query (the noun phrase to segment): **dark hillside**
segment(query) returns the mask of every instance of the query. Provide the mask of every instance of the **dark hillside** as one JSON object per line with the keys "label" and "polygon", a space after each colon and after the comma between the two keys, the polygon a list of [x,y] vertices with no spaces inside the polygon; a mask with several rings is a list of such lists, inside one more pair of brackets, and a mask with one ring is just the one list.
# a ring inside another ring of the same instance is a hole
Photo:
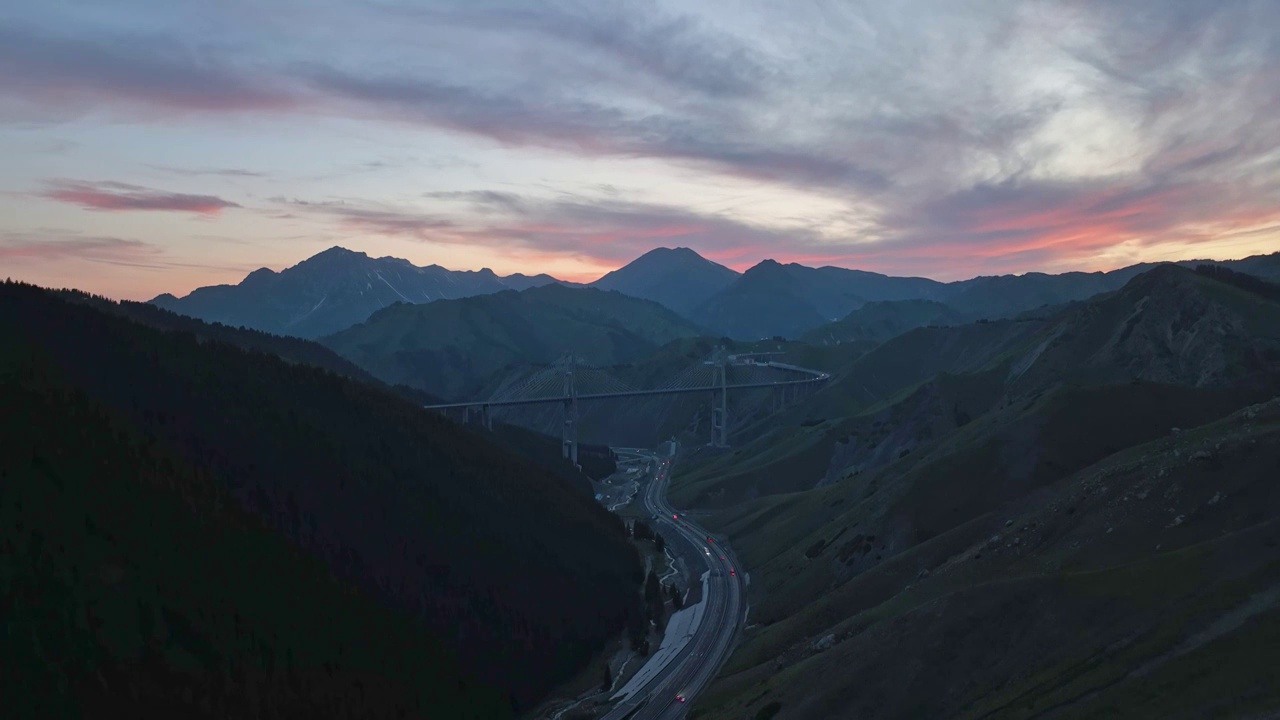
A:
{"label": "dark hillside", "polygon": [[[145,325],[163,330],[191,334],[198,342],[217,341],[249,351],[271,354],[288,362],[313,366],[372,385],[383,387],[409,401],[420,405],[441,403],[441,399],[423,390],[405,385],[388,386],[359,367],[318,342],[285,335],[277,335],[244,327],[233,327],[215,322],[208,323],[146,303],[123,301],[118,302],[72,290],[62,290],[57,294],[68,301],[85,303],[102,311],[120,315]],[[583,493],[590,493],[589,479],[607,476],[614,470],[607,448],[581,447],[579,453],[581,471],[561,458],[560,439],[500,423],[488,437],[550,470]]]}
{"label": "dark hillside", "polygon": [[83,302],[105,312],[115,313],[145,325],[159,329],[192,334],[199,341],[218,341],[256,352],[269,353],[289,362],[303,364],[325,369],[343,376],[375,384],[379,382],[373,376],[328,348],[316,342],[286,335],[279,335],[246,327],[235,327],[217,322],[207,322],[159,307],[153,304],[128,301],[115,302],[108,299],[68,290],[58,292],[65,300]]}
{"label": "dark hillside", "polygon": [[460,716],[499,717],[510,710],[506,692],[463,671],[454,651],[408,614],[389,610],[241,508],[224,485],[61,380],[42,357],[5,355],[0,385],[6,452],[0,455],[0,544],[5,550],[0,577],[0,611],[9,630],[0,640],[5,666],[0,682],[8,717],[56,718],[87,717],[427,717],[431,708],[453,708]]}
{"label": "dark hillside", "polygon": [[[5,284],[0,291],[0,365],[6,397],[3,507],[7,515],[3,583],[43,584],[26,602],[23,631],[7,636],[35,655],[34,671],[69,702],[79,698],[136,708],[172,707],[171,716],[228,716],[212,708],[259,702],[264,717],[300,717],[326,698],[306,688],[352,689],[341,716],[393,715],[397,706],[423,717],[446,701],[529,707],[552,686],[574,673],[608,637],[621,630],[634,603],[640,568],[617,520],[538,466],[389,393],[330,373],[180,332],[163,332],[26,285]],[[63,597],[62,612],[76,613],[102,591],[111,599],[93,607],[85,625],[32,609],[31,597]],[[67,525],[57,510],[72,498],[85,510]],[[139,551],[140,547],[182,549],[176,555]],[[101,553],[103,558],[81,564],[74,554]],[[118,670],[119,684],[94,675]],[[149,641],[159,654],[138,655]],[[184,559],[191,565],[180,572],[170,566]]]}

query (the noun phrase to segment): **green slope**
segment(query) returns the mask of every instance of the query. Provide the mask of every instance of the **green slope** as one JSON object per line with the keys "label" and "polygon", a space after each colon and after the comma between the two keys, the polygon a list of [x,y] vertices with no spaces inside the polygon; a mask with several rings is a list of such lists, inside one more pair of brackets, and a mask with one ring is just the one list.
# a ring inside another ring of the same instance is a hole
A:
{"label": "green slope", "polygon": [[851,312],[842,319],[816,328],[804,334],[800,339],[806,342],[818,345],[832,345],[858,341],[868,341],[883,342],[918,327],[933,325],[945,326],[960,324],[965,320],[959,313],[942,303],[931,300],[914,299],[907,300],[870,302]]}
{"label": "green slope", "polygon": [[[708,717],[958,717],[1231,716],[1280,708],[1280,698],[1258,664],[1275,665],[1275,651],[1249,651],[1247,638],[1280,633],[1280,494],[1272,480],[1280,466],[1280,400],[1239,410],[1280,394],[1280,288],[1226,272],[1161,266],[1134,278],[1121,289],[1028,323],[1020,334],[1011,322],[912,331],[853,361],[824,392],[798,408],[770,435],[691,472],[682,491],[700,499],[758,497],[726,508],[707,522],[729,537],[751,571],[752,628],[709,697]],[[885,389],[910,388],[885,402],[876,391],[853,392],[853,380],[877,377]],[[947,373],[916,383],[935,368]]]}
{"label": "green slope", "polygon": [[[1043,483],[1032,481],[1016,495],[1007,492],[962,523],[862,570],[834,587],[767,579],[777,570],[752,570],[753,586],[764,578],[776,594],[807,585],[817,596],[770,623],[765,610],[753,602],[752,621],[766,624],[750,632],[719,682],[711,690],[699,717],[750,717],[775,702],[778,717],[1046,717],[1237,717],[1280,708],[1280,693],[1272,677],[1280,635],[1280,488],[1273,481],[1280,459],[1280,404],[1279,400],[1251,407],[1197,430],[1154,439]],[[830,543],[786,550],[790,567],[839,568],[894,542],[894,532],[865,522],[832,539],[833,523],[822,525]],[[987,479],[939,474],[932,492],[952,486],[940,507]],[[902,508],[910,505],[906,494],[883,488],[861,502],[869,507],[885,492]],[[797,510],[796,501],[778,499],[773,514]]]}
{"label": "green slope", "polygon": [[[823,390],[796,407],[755,427],[734,428],[738,447],[728,453],[700,460],[675,479],[674,498],[684,504],[722,506],[760,495],[803,490],[865,465],[874,456],[874,465],[951,430],[996,404],[1021,401],[1068,382],[1080,386],[1102,386],[1139,381],[1194,387],[1239,387],[1268,392],[1277,387],[1276,370],[1280,363],[1280,290],[1250,277],[1162,265],[1136,277],[1121,289],[1063,309],[1046,317],[973,323],[951,327],[920,327],[893,338],[841,367]],[[928,385],[942,375],[951,379]]]}
{"label": "green slope", "polygon": [[[1002,377],[1012,360],[1026,352],[1045,322],[1011,320],[951,327],[917,328],[844,362],[823,389],[792,408],[752,426],[734,429],[734,450],[701,458],[685,471],[676,475],[672,491],[675,501],[686,506],[707,505],[720,507],[763,494],[798,491],[816,486],[830,470],[833,453],[865,422],[857,418],[909,401],[913,393],[941,373],[956,375],[994,372]],[[955,403],[972,393],[957,390]],[[954,417],[954,406],[946,410]]]}
{"label": "green slope", "polygon": [[374,314],[367,322],[323,339],[325,344],[388,383],[411,385],[449,398],[463,398],[479,392],[491,375],[515,363],[550,363],[569,350],[589,365],[602,366],[634,361],[677,339],[700,334],[697,327],[656,303],[609,292],[552,285],[528,290],[417,305],[400,304]]}

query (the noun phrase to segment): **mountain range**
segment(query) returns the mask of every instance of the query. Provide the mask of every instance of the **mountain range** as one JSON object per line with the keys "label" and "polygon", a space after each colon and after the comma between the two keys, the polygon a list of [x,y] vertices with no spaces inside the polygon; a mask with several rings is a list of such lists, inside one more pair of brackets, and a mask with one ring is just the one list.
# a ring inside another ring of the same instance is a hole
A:
{"label": "mountain range", "polygon": [[[585,286],[657,302],[712,333],[744,341],[779,336],[795,339],[845,317],[868,303],[919,300],[943,303],[957,319],[996,319],[1081,300],[1116,289],[1153,265],[1136,265],[1109,272],[986,276],[949,283],[826,266],[817,268],[766,260],[741,273],[708,260],[687,248],[659,248]],[[165,293],[150,302],[161,307],[208,321],[313,339],[341,331],[396,303],[422,304],[556,284],[578,287],[543,274],[499,276],[488,270],[458,272],[437,266],[419,267],[399,258],[377,258],[335,247],[278,273],[265,268],[250,274],[239,284],[199,288],[181,299]],[[1280,253],[1217,263],[1267,279],[1280,280]],[[1184,266],[1216,261],[1185,261]]]}
{"label": "mountain range", "polygon": [[557,282],[548,275],[529,276],[518,274],[502,277],[485,268],[479,271],[451,271],[436,265],[418,267],[402,259],[387,257],[377,258],[335,246],[279,273],[264,267],[253,272],[238,284],[202,287],[181,298],[166,293],[150,301],[157,306],[200,319],[280,334],[315,339],[363,321],[376,311],[396,303],[421,303],[493,293],[505,290],[521,290]]}

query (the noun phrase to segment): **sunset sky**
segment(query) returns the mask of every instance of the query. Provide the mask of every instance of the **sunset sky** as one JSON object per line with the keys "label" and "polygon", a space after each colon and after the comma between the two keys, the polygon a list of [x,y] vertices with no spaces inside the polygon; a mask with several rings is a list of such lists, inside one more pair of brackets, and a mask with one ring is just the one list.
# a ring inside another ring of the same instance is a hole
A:
{"label": "sunset sky", "polygon": [[1280,249],[1280,2],[1059,0],[1055,1],[703,0],[696,2],[477,0],[55,0],[3,3],[0,25],[0,276],[136,299],[238,280],[261,265],[280,270],[332,245],[457,269],[545,272],[570,280],[590,280],[656,246],[684,246],[740,270],[766,258],[950,279],[986,274],[1112,268],[1149,260],[1240,257]]}

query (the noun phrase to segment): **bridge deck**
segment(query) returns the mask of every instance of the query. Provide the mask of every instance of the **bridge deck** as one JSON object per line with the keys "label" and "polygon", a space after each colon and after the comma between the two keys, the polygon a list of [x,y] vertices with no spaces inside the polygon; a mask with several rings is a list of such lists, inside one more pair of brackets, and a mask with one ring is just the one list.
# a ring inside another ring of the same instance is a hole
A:
{"label": "bridge deck", "polygon": [[[730,390],[760,389],[822,382],[830,378],[828,373],[802,368],[792,365],[771,362],[758,364],[812,375],[804,379],[725,385],[723,389]],[[553,396],[548,397],[493,400],[484,400],[427,405],[425,409],[437,409],[442,410],[481,407],[511,406],[554,403],[562,403],[573,399],[567,396]],[[699,387],[637,390],[605,393],[581,394],[576,396],[578,402],[616,398],[711,392],[721,390],[720,386],[711,385]]]}

